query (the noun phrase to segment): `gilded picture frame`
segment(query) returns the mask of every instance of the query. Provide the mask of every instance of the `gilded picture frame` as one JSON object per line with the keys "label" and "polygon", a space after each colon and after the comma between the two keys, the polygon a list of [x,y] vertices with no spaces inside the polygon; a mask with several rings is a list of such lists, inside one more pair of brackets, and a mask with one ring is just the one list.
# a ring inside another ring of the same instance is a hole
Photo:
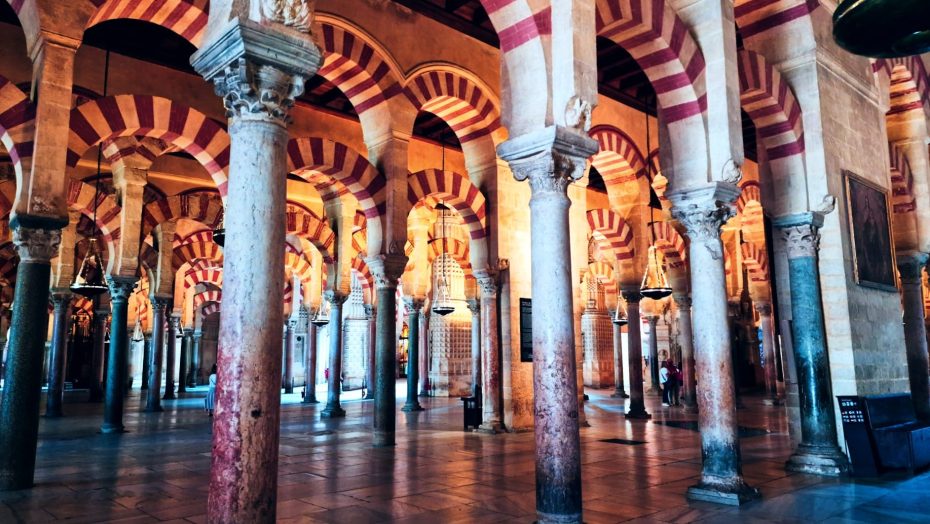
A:
{"label": "gilded picture frame", "polygon": [[891,223],[889,191],[848,170],[843,170],[848,225],[851,242],[852,259],[856,282],[860,286],[890,291],[897,291],[897,284],[894,247]]}

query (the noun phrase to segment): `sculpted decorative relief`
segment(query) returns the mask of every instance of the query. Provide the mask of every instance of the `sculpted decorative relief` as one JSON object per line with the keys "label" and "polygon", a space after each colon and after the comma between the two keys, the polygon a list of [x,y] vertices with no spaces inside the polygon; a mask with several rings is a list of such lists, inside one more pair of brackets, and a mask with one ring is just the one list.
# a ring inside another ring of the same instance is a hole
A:
{"label": "sculpted decorative relief", "polygon": [[305,33],[309,33],[313,14],[315,10],[315,0],[262,0],[261,5],[261,12],[264,20],[279,23]]}

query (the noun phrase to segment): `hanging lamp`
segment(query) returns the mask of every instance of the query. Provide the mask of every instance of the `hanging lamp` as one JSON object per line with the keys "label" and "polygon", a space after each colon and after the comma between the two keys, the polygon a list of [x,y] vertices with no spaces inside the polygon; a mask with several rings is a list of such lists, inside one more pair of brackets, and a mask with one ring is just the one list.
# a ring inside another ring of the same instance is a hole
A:
{"label": "hanging lamp", "polygon": [[620,326],[625,326],[629,323],[627,314],[626,309],[622,301],[618,295],[616,311],[614,316],[612,320],[613,324]]}
{"label": "hanging lamp", "polygon": [[[445,221],[449,208],[441,201],[435,208],[440,213],[441,227],[441,233],[442,249],[440,257],[440,273],[436,280],[436,292],[431,311],[440,316],[445,316],[455,311],[455,305],[452,303],[447,272],[446,267],[448,262],[446,237],[447,231]],[[444,174],[445,171],[445,151],[444,144],[440,138],[441,154],[441,167]]]}
{"label": "hanging lamp", "polygon": [[841,47],[854,54],[876,58],[890,58],[917,55],[930,51],[930,3],[926,0],[845,0],[839,4],[833,14],[833,36]]}
{"label": "hanging lamp", "polygon": [[[664,269],[659,259],[654,230],[654,211],[656,207],[662,207],[651,186],[652,177],[651,168],[651,162],[646,161],[646,175],[650,185],[650,219],[649,226],[651,238],[651,243],[647,253],[647,267],[642,281],[640,293],[646,298],[654,300],[659,300],[672,294]],[[644,111],[646,126],[646,142],[647,156],[651,149],[649,119],[648,113]]]}
{"label": "hanging lamp", "polygon": [[[96,243],[95,235],[97,230],[97,211],[99,200],[99,187],[100,181],[103,143],[98,146],[95,186],[93,221],[93,228],[87,251],[73,282],[70,287],[72,292],[90,298],[94,297],[107,292],[108,288],[104,281],[103,269]],[[110,53],[107,49],[105,60],[105,66],[103,86],[103,96],[106,97],[107,93]]]}
{"label": "hanging lamp", "polygon": [[320,284],[321,294],[321,302],[320,306],[311,318],[310,321],[314,326],[321,327],[327,325],[330,320],[329,308],[327,307],[328,303],[326,299],[322,298],[324,286],[321,274]]}
{"label": "hanging lamp", "polygon": [[212,232],[212,236],[213,242],[222,247],[224,246],[225,240],[225,205],[222,211],[222,215],[219,226],[215,228]]}

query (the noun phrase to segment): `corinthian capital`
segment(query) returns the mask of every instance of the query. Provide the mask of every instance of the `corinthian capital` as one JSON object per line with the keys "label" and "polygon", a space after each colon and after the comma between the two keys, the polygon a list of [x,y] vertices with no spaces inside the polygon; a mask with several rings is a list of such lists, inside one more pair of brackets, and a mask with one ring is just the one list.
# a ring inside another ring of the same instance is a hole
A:
{"label": "corinthian capital", "polygon": [[900,275],[901,281],[905,283],[920,284],[921,280],[921,272],[926,265],[928,260],[928,254],[920,252],[914,252],[905,254],[898,255],[896,260]]}
{"label": "corinthian capital", "polygon": [[407,261],[407,257],[399,254],[393,254],[389,255],[378,255],[366,258],[366,262],[375,282],[375,286],[377,290],[388,289],[396,289],[398,281],[403,274]]}
{"label": "corinthian capital", "polygon": [[112,303],[126,302],[133,291],[139,278],[132,276],[125,276],[107,275],[106,280],[110,294]]}
{"label": "corinthian capital", "polygon": [[48,229],[32,228],[20,226],[13,230],[13,242],[16,247],[21,263],[48,264],[53,257],[57,256],[61,239],[61,231],[57,229]]}
{"label": "corinthian capital", "polygon": [[552,126],[507,141],[499,147],[499,155],[508,162],[517,181],[529,180],[534,195],[548,193],[565,194],[568,184],[580,178],[583,174],[587,159],[597,151],[597,142],[576,130],[556,126]]}
{"label": "corinthian capital", "polygon": [[720,238],[720,229],[726,222],[736,214],[734,204],[741,191],[737,186],[723,181],[697,188],[671,192],[666,195],[673,204],[672,216],[682,224],[691,242],[718,242]]}
{"label": "corinthian capital", "polygon": [[243,57],[225,68],[222,74],[215,76],[213,80],[217,94],[223,97],[227,118],[272,119],[285,124],[289,122],[289,111],[295,100],[304,90],[304,81],[302,77],[289,74],[272,66],[251,62]]}
{"label": "corinthian capital", "polygon": [[819,246],[820,236],[818,227],[811,224],[801,224],[782,228],[781,233],[784,240],[788,259],[793,259],[809,257],[816,257]]}

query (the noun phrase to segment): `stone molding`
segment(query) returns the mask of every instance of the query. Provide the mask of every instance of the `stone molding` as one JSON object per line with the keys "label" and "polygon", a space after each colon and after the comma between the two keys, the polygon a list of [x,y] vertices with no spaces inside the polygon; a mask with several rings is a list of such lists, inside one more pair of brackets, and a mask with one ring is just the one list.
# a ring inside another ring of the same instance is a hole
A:
{"label": "stone molding", "polygon": [[154,309],[155,308],[167,308],[172,306],[173,302],[172,297],[161,296],[155,295],[150,295],[150,301]]}
{"label": "stone molding", "polygon": [[492,299],[497,297],[498,291],[498,285],[495,278],[491,276],[485,276],[476,278],[479,294],[481,299]]}
{"label": "stone molding", "polygon": [[66,289],[52,289],[50,293],[50,300],[56,308],[60,306],[65,306],[69,305],[73,298],[73,294],[70,290]]}
{"label": "stone molding", "polygon": [[61,229],[48,229],[32,228],[20,226],[13,230],[12,240],[22,263],[43,264],[49,265],[52,258],[57,257],[61,240]]}
{"label": "stone molding", "polygon": [[324,299],[328,302],[333,306],[340,306],[345,303],[348,298],[348,296],[337,291],[331,290],[326,290],[323,295]]}
{"label": "stone molding", "polygon": [[550,193],[560,195],[566,194],[568,184],[582,178],[588,158],[597,152],[598,146],[596,141],[576,130],[560,126],[551,126],[509,140],[499,146],[498,151],[500,157],[508,162],[517,181],[529,180],[533,195]]}
{"label": "stone molding", "polygon": [[130,276],[106,275],[106,281],[111,297],[111,302],[116,303],[123,303],[127,302],[129,297],[132,293],[138,281],[138,277]]}
{"label": "stone molding", "polygon": [[629,288],[621,289],[621,294],[625,301],[629,303],[631,302],[638,303],[642,300],[643,296],[639,287],[634,288]]}
{"label": "stone molding", "polygon": [[303,33],[310,33],[310,29],[315,9],[315,0],[262,0],[260,5],[261,9],[261,14],[264,21],[278,23],[294,29]]}

